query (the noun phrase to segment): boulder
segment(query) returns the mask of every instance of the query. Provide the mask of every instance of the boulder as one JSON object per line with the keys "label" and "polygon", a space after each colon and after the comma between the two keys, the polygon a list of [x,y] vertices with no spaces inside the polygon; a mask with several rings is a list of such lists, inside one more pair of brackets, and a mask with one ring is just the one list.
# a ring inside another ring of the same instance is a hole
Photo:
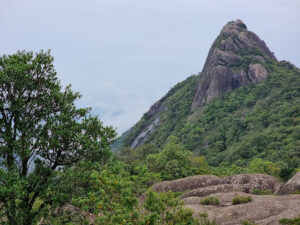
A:
{"label": "boulder", "polygon": [[280,190],[284,184],[280,181],[272,176],[264,174],[239,174],[237,175],[233,175],[222,179],[221,183],[226,184],[235,184],[243,186],[243,191],[247,193],[251,193],[254,189],[266,190],[270,190],[274,193],[278,192],[278,190]]}
{"label": "boulder", "polygon": [[300,194],[300,172],[297,172],[296,175],[295,175],[289,180],[287,182],[282,188],[281,190],[277,191],[277,193],[281,195],[295,193],[295,192],[299,192]]}
{"label": "boulder", "polygon": [[212,185],[219,184],[221,180],[219,177],[212,175],[198,175],[196,176],[192,176],[175,180],[171,181],[165,181],[157,183],[156,184],[152,186],[152,190],[159,192],[168,192],[166,191],[180,192],[195,189],[201,187],[211,186]]}
{"label": "boulder", "polygon": [[216,185],[200,188],[198,188],[188,192],[180,196],[180,199],[185,199],[185,198],[193,196],[193,197],[197,196],[198,197],[202,197],[210,195],[214,193],[218,193],[235,192],[233,191],[240,192],[244,192],[247,190],[243,185],[239,184],[218,184],[220,185]]}
{"label": "boulder", "polygon": [[252,83],[256,83],[261,81],[266,78],[268,74],[265,68],[260,64],[250,64],[249,67],[248,76],[249,78]]}

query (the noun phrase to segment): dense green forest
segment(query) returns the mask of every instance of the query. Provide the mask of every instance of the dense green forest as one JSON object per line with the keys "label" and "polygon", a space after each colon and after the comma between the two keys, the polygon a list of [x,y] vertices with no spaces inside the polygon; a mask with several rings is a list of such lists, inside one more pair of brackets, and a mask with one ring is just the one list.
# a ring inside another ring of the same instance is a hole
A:
{"label": "dense green forest", "polygon": [[[185,149],[192,151],[196,156],[204,156],[210,166],[217,166],[221,163],[234,163],[238,166],[247,167],[252,160],[259,158],[276,163],[282,168],[295,168],[300,166],[300,143],[300,73],[298,69],[287,61],[277,62],[270,59],[264,64],[269,73],[268,78],[257,84],[252,84],[230,91],[205,106],[191,113],[190,107],[196,83],[195,75],[175,86],[161,101],[168,109],[155,116],[161,118],[161,122],[155,131],[151,133],[144,143],[151,143],[161,150],[169,136],[176,136]],[[147,126],[151,121],[146,113],[143,117],[123,138],[123,148],[133,141],[142,128]],[[246,59],[248,65],[252,62]]]}

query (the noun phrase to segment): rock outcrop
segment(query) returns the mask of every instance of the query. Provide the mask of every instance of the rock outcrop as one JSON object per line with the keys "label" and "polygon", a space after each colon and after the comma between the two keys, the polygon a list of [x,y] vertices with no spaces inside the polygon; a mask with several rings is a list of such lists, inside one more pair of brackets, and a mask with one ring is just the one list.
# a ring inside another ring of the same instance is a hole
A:
{"label": "rock outcrop", "polygon": [[272,176],[264,174],[237,174],[239,175],[234,175],[227,177],[223,178],[221,182],[224,184],[233,184],[243,186],[244,190],[244,192],[249,193],[250,193],[255,189],[266,190],[270,190],[274,193],[278,192],[284,184],[280,181]]}
{"label": "rock outcrop", "polygon": [[297,172],[296,175],[291,178],[282,188],[282,189],[276,192],[277,193],[281,195],[296,193],[300,193],[300,172]]}
{"label": "rock outcrop", "polygon": [[259,82],[267,77],[267,71],[262,64],[269,58],[275,60],[276,58],[266,45],[257,35],[250,31],[248,31],[246,25],[241,20],[237,20],[228,23],[222,30],[220,34],[214,42],[209,52],[203,69],[200,75],[196,91],[191,108],[193,110],[194,110],[209,103],[215,98],[220,96],[229,90],[252,83],[256,83]]}
{"label": "rock outcrop", "polygon": [[[217,193],[210,195],[218,198],[220,202],[219,206],[205,205],[201,205],[199,202],[206,197],[189,197],[184,199],[185,207],[193,210],[195,217],[199,217],[199,213],[207,213],[210,220],[216,219],[217,224],[228,225],[240,225],[242,220],[248,220],[260,225],[277,225],[279,220],[284,217],[289,218],[298,217],[300,210],[300,195],[287,195],[283,196],[263,195],[253,195],[245,193],[239,192],[230,192],[228,193]],[[253,199],[251,202],[244,204],[236,205],[232,205],[232,199],[237,196],[249,196]]]}
{"label": "rock outcrop", "polygon": [[157,183],[151,187],[153,190],[159,192],[165,192],[169,191],[176,192],[180,192],[188,190],[196,189],[197,188],[220,184],[221,180],[222,179],[214,175],[195,175],[197,176],[192,176],[175,180],[171,181],[165,181]]}
{"label": "rock outcrop", "polygon": [[[240,225],[242,220],[248,220],[260,225],[277,225],[279,220],[284,217],[289,218],[297,217],[300,212],[300,194],[290,194],[300,191],[300,171],[295,176],[290,179],[286,184],[269,175],[261,174],[244,174],[234,175],[223,178],[219,178],[213,175],[193,176],[170,181],[161,182],[156,184],[151,188],[155,191],[163,191],[184,192],[179,198],[184,201],[184,206],[193,210],[194,216],[201,220],[198,213],[207,213],[210,220],[216,219],[217,224],[228,225]],[[245,204],[233,205],[231,200],[237,196],[250,196],[253,200]],[[218,206],[214,205],[201,205],[199,202],[209,196],[217,197],[220,203]],[[267,190],[274,194],[281,194],[279,195],[255,195],[251,194],[254,189],[259,190]]]}
{"label": "rock outcrop", "polygon": [[159,192],[164,192],[168,191],[179,192],[188,191],[181,198],[192,196],[204,196],[208,195],[212,193],[225,192],[240,191],[250,193],[255,189],[265,190],[269,190],[276,194],[280,190],[284,183],[269,175],[263,174],[240,174],[238,175],[233,175],[228,177],[222,178],[212,175],[202,175],[192,176],[171,181],[166,181],[160,182],[152,186],[152,190]]}

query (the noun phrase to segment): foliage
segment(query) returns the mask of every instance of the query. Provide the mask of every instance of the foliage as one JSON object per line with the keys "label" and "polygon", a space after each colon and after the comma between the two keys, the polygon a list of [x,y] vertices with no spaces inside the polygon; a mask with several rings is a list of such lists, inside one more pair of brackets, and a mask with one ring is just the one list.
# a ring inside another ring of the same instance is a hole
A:
{"label": "foliage", "polygon": [[[155,174],[139,169],[140,173],[136,174],[132,174],[126,170],[126,164],[116,161],[112,161],[106,165],[85,162],[77,165],[74,169],[70,169],[63,174],[65,183],[61,183],[59,191],[63,193],[67,193],[68,202],[86,212],[91,213],[96,216],[96,224],[110,225],[121,224],[137,224],[135,225],[146,224],[197,224],[192,215],[192,211],[182,208],[183,202],[175,198],[175,194],[170,192],[164,193],[158,193],[148,190],[144,204],[138,204],[138,197],[145,192],[147,188],[155,182],[157,178]],[[81,217],[73,219],[62,214],[54,216],[49,214],[47,219],[53,223],[61,224],[63,220],[77,224]]]}
{"label": "foliage", "polygon": [[150,171],[157,172],[161,173],[162,180],[171,180],[179,178],[188,176],[193,174],[193,168],[189,159],[191,153],[183,148],[180,144],[177,144],[177,138],[173,136],[169,138],[169,142],[166,146],[160,153],[156,154],[149,155],[146,160],[146,163]]}
{"label": "foliage", "polygon": [[[56,204],[56,187],[61,182],[58,169],[62,170],[82,160],[89,160],[104,163],[110,158],[109,146],[115,136],[115,131],[110,127],[104,127],[97,117],[89,116],[89,109],[77,108],[73,102],[81,97],[68,86],[63,90],[57,78],[50,52],[40,52],[35,55],[31,52],[22,51],[12,55],[4,55],[0,57],[0,169],[0,204],[4,204],[6,223],[15,225],[22,224],[32,224],[43,213]],[[43,202],[38,207],[35,203],[38,199]]]}
{"label": "foliage", "polygon": [[256,158],[250,162],[250,168],[251,172],[260,173],[265,173],[271,175],[275,177],[279,177],[280,168],[275,164],[269,161],[263,160],[260,158]]}
{"label": "foliage", "polygon": [[241,225],[257,225],[257,224],[251,221],[247,220],[242,220],[241,223]]}
{"label": "foliage", "polygon": [[147,144],[143,145],[134,149],[126,148],[121,149],[120,151],[115,154],[116,159],[120,160],[129,165],[137,166],[139,164],[145,164],[144,161],[146,160],[147,156],[151,154],[155,154],[159,153],[160,149],[158,148],[153,144]]}
{"label": "foliage", "polygon": [[148,136],[146,143],[150,143],[154,144],[158,147],[162,147],[165,143],[167,139],[172,133],[181,129],[184,125],[184,120],[188,115],[190,111],[190,106],[192,102],[196,86],[197,80],[197,76],[194,75],[189,77],[184,81],[179,83],[172,88],[164,97],[155,104],[155,109],[157,109],[158,114],[153,115],[150,111],[144,114],[142,118],[126,135],[121,146],[125,147],[129,147],[135,138],[142,131],[153,122],[154,119],[158,117],[160,118],[160,124],[163,124],[163,126],[159,125],[160,129],[156,130]]}
{"label": "foliage", "polygon": [[299,217],[298,217],[291,219],[287,218],[283,218],[279,220],[279,224],[294,225],[299,225],[300,223],[300,214]]}
{"label": "foliage", "polygon": [[219,199],[213,196],[209,196],[211,197],[208,197],[200,201],[200,204],[203,205],[214,205],[218,206],[219,204]]}
{"label": "foliage", "polygon": [[295,169],[293,168],[289,168],[288,166],[284,166],[286,167],[281,168],[279,174],[279,175],[284,181],[288,181],[293,175],[293,174],[295,171]]}
{"label": "foliage", "polygon": [[200,225],[217,225],[216,221],[214,218],[211,222],[208,218],[208,214],[205,212],[201,212],[200,211],[199,216]]}
{"label": "foliage", "polygon": [[237,196],[232,199],[232,203],[233,205],[240,204],[244,204],[252,201],[252,198],[249,196]]}
{"label": "foliage", "polygon": [[258,189],[254,189],[251,193],[251,194],[256,195],[272,195],[273,194],[272,190],[266,190]]}
{"label": "foliage", "polygon": [[158,193],[150,191],[146,200],[145,205],[145,209],[148,211],[147,214],[146,224],[180,224],[193,225],[199,223],[192,217],[193,213],[192,210],[182,208],[183,203],[179,200],[174,198],[174,194],[171,192],[164,192]]}
{"label": "foliage", "polygon": [[[215,99],[208,105],[193,112],[189,111],[193,97],[191,90],[195,87],[196,81],[189,83],[189,79],[174,88],[172,93],[164,97],[159,103],[165,107],[165,111],[153,115],[150,119],[145,117],[136,125],[130,133],[131,139],[125,138],[128,142],[124,142],[125,147],[150,122],[152,117],[157,117],[161,120],[157,129],[146,140],[161,148],[166,142],[167,137],[173,135],[178,137],[180,142],[185,148],[197,153],[197,155],[205,157],[210,166],[219,166],[222,162],[235,163],[235,168],[230,168],[234,173],[242,168],[249,167],[249,163],[255,159],[265,160],[265,167],[261,171],[287,180],[292,174],[294,169],[300,166],[300,141],[300,70],[286,61],[277,62],[267,57],[256,49],[252,51],[240,52],[242,59],[236,70],[242,69],[246,70],[250,63],[254,63],[258,60],[257,56],[263,55],[265,62],[263,66],[268,70],[268,78],[256,84],[252,84],[230,91]],[[178,125],[173,129],[168,128],[174,127],[174,122]],[[175,106],[182,103],[179,108]],[[216,171],[221,174],[222,170]],[[169,104],[173,102],[174,106]]]}

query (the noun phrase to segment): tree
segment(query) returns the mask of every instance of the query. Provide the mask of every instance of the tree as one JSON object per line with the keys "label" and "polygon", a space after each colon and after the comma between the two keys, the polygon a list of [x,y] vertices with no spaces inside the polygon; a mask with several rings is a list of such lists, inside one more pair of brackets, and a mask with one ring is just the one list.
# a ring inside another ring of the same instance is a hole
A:
{"label": "tree", "polygon": [[[60,183],[59,171],[72,166],[82,160],[92,160],[104,163],[110,158],[109,146],[116,134],[112,127],[104,127],[99,119],[89,115],[90,108],[77,108],[74,102],[80,98],[80,94],[72,91],[70,85],[63,90],[57,77],[53,64],[53,58],[50,53],[41,51],[35,55],[31,52],[20,51],[12,55],[4,55],[0,57],[0,222],[13,225],[24,224],[31,224],[37,221],[40,215],[56,204],[54,198],[56,185]],[[36,201],[42,202],[37,206]]]}
{"label": "tree", "polygon": [[183,145],[178,144],[178,138],[174,136],[169,136],[165,147],[160,153],[156,154],[152,154],[148,155],[146,159],[146,163],[150,171],[155,172],[160,172],[162,180],[169,180],[176,179],[192,175],[195,168],[191,164],[190,158],[193,154],[189,151],[184,149]]}

